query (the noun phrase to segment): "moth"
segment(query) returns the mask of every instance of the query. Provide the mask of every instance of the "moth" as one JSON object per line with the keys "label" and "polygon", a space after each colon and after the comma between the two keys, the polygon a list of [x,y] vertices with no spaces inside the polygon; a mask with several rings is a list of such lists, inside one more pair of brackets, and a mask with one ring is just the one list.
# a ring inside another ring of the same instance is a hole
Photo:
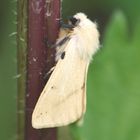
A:
{"label": "moth", "polygon": [[60,36],[57,40],[55,45],[56,47],[56,56],[55,58],[57,62],[55,67],[51,75],[40,96],[37,102],[32,115],[32,126],[37,129],[44,128],[57,127],[67,125],[76,121],[80,119],[84,114],[86,110],[86,83],[88,68],[93,56],[99,48],[99,33],[97,29],[97,25],[89,19],[87,17],[84,13],[78,13],[69,19],[68,24],[63,24],[63,25],[60,31]]}

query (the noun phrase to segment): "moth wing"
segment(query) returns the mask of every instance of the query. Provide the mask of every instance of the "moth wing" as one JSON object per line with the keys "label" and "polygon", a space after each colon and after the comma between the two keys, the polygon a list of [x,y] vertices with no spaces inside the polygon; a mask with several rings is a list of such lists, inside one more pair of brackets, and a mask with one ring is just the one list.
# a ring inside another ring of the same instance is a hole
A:
{"label": "moth wing", "polygon": [[75,121],[81,118],[85,111],[86,105],[86,88],[85,83],[86,85],[86,79],[87,69],[88,65],[86,61],[80,58],[76,48],[76,41],[70,40],[65,49],[65,54],[64,59],[60,59],[56,65],[56,66],[48,81],[41,94],[36,105],[32,115],[32,126],[37,129],[41,128],[56,127],[66,125]]}

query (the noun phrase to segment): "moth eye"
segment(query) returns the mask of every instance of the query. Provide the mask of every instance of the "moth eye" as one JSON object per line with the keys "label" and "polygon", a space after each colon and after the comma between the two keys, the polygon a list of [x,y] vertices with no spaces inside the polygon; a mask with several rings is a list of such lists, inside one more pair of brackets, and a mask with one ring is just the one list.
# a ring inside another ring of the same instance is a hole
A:
{"label": "moth eye", "polygon": [[81,20],[74,17],[70,17],[69,20],[71,23],[71,24],[75,26],[78,25],[78,24],[80,21]]}

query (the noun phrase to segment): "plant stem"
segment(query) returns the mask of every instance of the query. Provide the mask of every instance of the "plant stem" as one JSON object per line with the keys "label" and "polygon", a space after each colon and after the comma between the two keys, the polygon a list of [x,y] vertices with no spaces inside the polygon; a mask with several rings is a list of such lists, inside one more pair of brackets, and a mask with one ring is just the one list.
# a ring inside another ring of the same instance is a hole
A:
{"label": "plant stem", "polygon": [[[32,128],[31,123],[31,116],[36,103],[41,92],[46,83],[48,78],[44,78],[45,75],[54,64],[54,56],[55,50],[49,48],[45,45],[44,40],[47,36],[48,41],[53,42],[53,44],[58,36],[59,28],[60,8],[60,0],[29,0],[27,4],[27,0],[20,0],[17,5],[18,7],[17,11],[18,13],[17,20],[18,24],[17,29],[18,34],[17,37],[17,42],[18,50],[17,48],[18,66],[18,72],[19,76],[18,81],[18,99],[17,103],[18,109],[18,117],[17,140],[57,140],[57,133],[56,128],[37,130]],[[28,16],[28,21],[26,20]]]}
{"label": "plant stem", "polygon": [[17,69],[18,76],[17,83],[18,81],[17,87],[18,85],[17,109],[17,140],[25,140],[24,132],[25,124],[25,103],[26,85],[26,62],[27,58],[26,58],[27,40],[27,0],[19,0],[21,1],[17,1],[17,35]]}
{"label": "plant stem", "polygon": [[56,135],[56,128],[45,129],[39,130],[33,129],[31,125],[31,118],[33,110],[40,94],[42,90],[46,83],[47,79],[44,78],[46,73],[47,73],[54,64],[54,56],[55,50],[49,48],[45,45],[44,40],[47,36],[48,41],[51,42],[55,42],[55,41],[58,36],[59,26],[59,22],[60,21],[56,20],[60,18],[60,0],[31,0],[27,3],[29,4],[28,11],[28,34],[27,63],[27,84],[26,103],[26,107],[25,134],[25,140],[56,140],[57,136]]}

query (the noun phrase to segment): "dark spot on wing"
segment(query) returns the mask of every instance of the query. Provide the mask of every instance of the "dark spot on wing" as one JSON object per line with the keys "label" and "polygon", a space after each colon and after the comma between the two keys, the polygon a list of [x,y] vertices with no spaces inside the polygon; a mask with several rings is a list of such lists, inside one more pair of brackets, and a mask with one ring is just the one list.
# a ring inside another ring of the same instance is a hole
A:
{"label": "dark spot on wing", "polygon": [[56,90],[57,89],[55,85],[51,86],[52,91],[53,90]]}
{"label": "dark spot on wing", "polygon": [[64,51],[61,55],[61,59],[64,59],[65,55],[65,53]]}

